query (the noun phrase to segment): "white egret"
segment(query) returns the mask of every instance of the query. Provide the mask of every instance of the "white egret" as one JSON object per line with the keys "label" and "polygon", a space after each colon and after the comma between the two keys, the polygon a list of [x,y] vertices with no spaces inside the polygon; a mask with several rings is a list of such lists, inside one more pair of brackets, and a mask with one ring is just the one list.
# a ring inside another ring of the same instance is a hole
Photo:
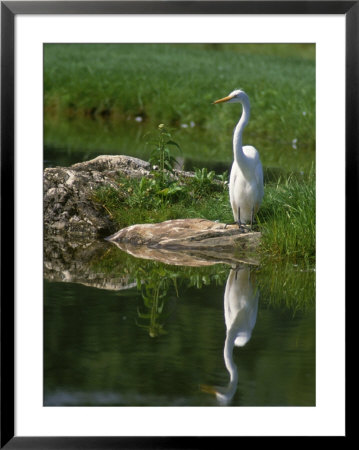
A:
{"label": "white egret", "polygon": [[234,347],[244,347],[251,338],[254,327],[256,323],[258,308],[259,292],[255,287],[253,278],[249,267],[244,266],[233,270],[231,268],[227,281],[224,296],[224,313],[226,328],[226,336],[223,353],[225,365],[230,377],[228,385],[224,387],[214,386],[202,386],[202,390],[207,393],[214,394],[221,405],[227,405],[232,399],[237,389],[238,381],[238,369],[234,361],[233,354]]}
{"label": "white egret", "polygon": [[263,183],[263,170],[258,151],[252,146],[242,146],[242,137],[243,131],[249,120],[250,114],[250,103],[247,94],[241,90],[235,90],[225,97],[214,102],[216,104],[224,102],[231,103],[241,103],[243,110],[241,117],[234,130],[233,139],[233,147],[234,159],[231,170],[229,186],[230,200],[235,222],[241,227],[242,223],[246,223],[250,222],[252,228],[254,216],[257,212],[259,208],[264,194]]}

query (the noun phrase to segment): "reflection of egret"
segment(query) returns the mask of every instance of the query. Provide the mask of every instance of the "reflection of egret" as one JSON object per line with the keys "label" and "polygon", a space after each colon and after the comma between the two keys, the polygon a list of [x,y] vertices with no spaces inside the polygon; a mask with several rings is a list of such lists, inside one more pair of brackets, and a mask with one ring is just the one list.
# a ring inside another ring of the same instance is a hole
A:
{"label": "reflection of egret", "polygon": [[224,359],[227,370],[230,376],[230,380],[227,387],[213,387],[204,386],[202,390],[215,394],[220,404],[227,405],[231,400],[236,392],[238,380],[238,370],[236,365],[233,360],[233,350],[234,346],[243,346],[250,340],[256,321],[258,306],[259,293],[252,284],[250,268],[245,267],[235,270],[231,270],[228,277],[224,295],[224,310],[226,329],[226,338],[224,348]]}
{"label": "reflection of egret", "polygon": [[229,187],[231,204],[235,222],[241,227],[242,223],[250,222],[252,227],[254,216],[258,210],[263,197],[263,170],[258,151],[253,146],[246,146],[242,147],[242,137],[243,131],[249,120],[250,112],[250,104],[249,99],[246,93],[240,90],[235,90],[225,97],[214,102],[215,104],[224,102],[231,103],[241,103],[243,108],[243,112],[233,134],[233,144],[234,160],[231,171]]}

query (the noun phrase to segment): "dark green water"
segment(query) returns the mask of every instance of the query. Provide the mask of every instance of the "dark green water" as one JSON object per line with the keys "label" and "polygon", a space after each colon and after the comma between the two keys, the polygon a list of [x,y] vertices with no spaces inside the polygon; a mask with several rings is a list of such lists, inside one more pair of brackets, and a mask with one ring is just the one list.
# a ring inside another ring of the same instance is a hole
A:
{"label": "dark green water", "polygon": [[[77,283],[44,281],[44,406],[197,406],[315,406],[315,319],[314,296],[314,276],[305,276],[299,271],[291,270],[289,287],[283,287],[279,296],[283,298],[276,302],[272,279],[264,272],[244,267],[236,272],[220,264],[216,275],[216,266],[212,266],[210,276],[203,275],[203,269],[189,268],[184,275],[175,267],[152,263],[161,270],[164,283],[157,278],[146,282],[146,274],[142,279],[143,286],[119,290],[101,289]],[[305,279],[307,284],[299,295],[306,296],[306,307],[298,307],[294,291]],[[151,262],[146,261],[145,273],[153,277]],[[141,260],[136,259],[136,264],[141,268]],[[160,288],[156,292],[156,280]],[[169,275],[171,269],[176,276]],[[287,276],[281,273],[281,280]]]}

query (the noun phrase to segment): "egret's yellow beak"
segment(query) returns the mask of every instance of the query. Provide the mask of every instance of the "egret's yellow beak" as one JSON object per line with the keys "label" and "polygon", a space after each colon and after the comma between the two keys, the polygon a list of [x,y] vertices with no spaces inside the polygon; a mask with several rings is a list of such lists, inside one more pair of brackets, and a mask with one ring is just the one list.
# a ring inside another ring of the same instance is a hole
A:
{"label": "egret's yellow beak", "polygon": [[214,388],[214,387],[207,385],[200,385],[200,390],[203,392],[210,394],[215,394],[213,395],[217,394],[217,392]]}
{"label": "egret's yellow beak", "polygon": [[229,100],[233,97],[229,96],[228,96],[223,98],[222,98],[213,102],[213,104],[216,104],[228,101]]}

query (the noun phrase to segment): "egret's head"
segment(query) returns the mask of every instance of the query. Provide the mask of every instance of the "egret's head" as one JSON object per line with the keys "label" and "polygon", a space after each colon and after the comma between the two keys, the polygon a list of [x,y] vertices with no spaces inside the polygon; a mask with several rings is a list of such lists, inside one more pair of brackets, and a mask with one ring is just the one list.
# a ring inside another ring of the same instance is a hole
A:
{"label": "egret's head", "polygon": [[248,97],[246,93],[244,91],[240,90],[233,90],[228,96],[215,101],[214,100],[214,104],[225,102],[228,103],[242,103],[246,101],[248,101]]}

